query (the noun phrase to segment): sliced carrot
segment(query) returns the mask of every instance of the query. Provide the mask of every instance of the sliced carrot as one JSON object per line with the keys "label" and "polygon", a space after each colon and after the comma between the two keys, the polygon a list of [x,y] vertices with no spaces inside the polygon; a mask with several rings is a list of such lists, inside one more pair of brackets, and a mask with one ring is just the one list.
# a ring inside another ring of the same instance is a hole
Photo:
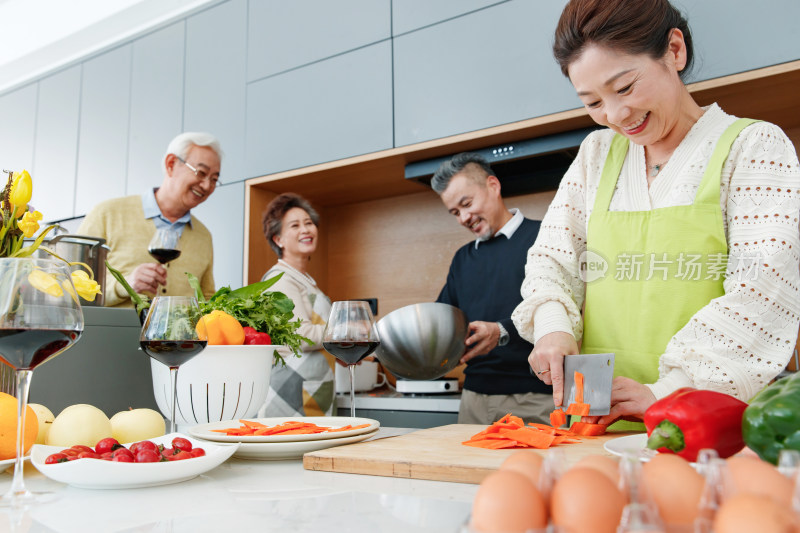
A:
{"label": "sliced carrot", "polygon": [[573,403],[568,406],[566,413],[567,415],[580,416],[588,416],[590,409],[590,404],[582,403]]}
{"label": "sliced carrot", "polygon": [[580,404],[584,403],[584,375],[577,371],[574,372],[575,394],[575,402]]}
{"label": "sliced carrot", "polygon": [[566,413],[561,409],[556,409],[550,413],[550,419],[551,425],[555,428],[557,428],[565,424],[566,424]]}
{"label": "sliced carrot", "polygon": [[582,422],[575,422],[571,427],[571,429],[575,434],[583,436],[598,436],[606,434],[607,425]]}
{"label": "sliced carrot", "polygon": [[545,449],[549,448],[555,438],[555,435],[549,434],[529,428],[521,428],[514,430],[505,430],[500,433],[508,438],[525,444],[532,447],[540,449]]}

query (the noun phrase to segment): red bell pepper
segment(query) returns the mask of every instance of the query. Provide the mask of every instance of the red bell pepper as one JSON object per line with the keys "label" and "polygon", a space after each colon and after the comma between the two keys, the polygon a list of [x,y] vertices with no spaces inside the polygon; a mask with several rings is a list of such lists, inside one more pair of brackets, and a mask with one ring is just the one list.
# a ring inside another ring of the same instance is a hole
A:
{"label": "red bell pepper", "polygon": [[743,414],[747,404],[730,395],[708,390],[701,390],[687,387],[679,389],[651,405],[644,414],[644,421],[648,435],[648,448],[656,449],[660,452],[674,453],[692,462],[696,461],[698,453],[702,448],[714,448],[723,459],[729,457],[743,449],[745,445],[742,434],[742,424]]}
{"label": "red bell pepper", "polygon": [[257,331],[253,328],[249,326],[244,327],[245,336],[244,345],[268,345],[272,344],[270,335],[266,333]]}

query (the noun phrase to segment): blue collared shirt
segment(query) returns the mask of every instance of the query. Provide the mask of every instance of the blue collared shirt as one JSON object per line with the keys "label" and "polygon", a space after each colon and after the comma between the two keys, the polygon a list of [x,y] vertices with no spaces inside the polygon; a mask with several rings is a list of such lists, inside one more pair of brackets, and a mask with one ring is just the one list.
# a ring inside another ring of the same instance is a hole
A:
{"label": "blue collared shirt", "polygon": [[168,228],[178,232],[179,235],[182,234],[183,229],[186,224],[191,225],[191,215],[190,211],[173,223],[163,215],[157,203],[155,196],[156,189],[150,189],[142,195],[142,202],[145,219],[152,219],[157,229],[162,228]]}

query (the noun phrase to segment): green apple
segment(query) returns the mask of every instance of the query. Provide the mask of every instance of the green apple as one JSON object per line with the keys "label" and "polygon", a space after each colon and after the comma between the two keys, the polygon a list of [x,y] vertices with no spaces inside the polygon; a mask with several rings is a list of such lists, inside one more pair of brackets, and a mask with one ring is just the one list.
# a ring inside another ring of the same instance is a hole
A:
{"label": "green apple", "polygon": [[28,406],[31,407],[36,414],[39,424],[39,428],[35,444],[45,444],[48,432],[51,425],[54,420],[55,416],[46,406],[34,403],[29,403]]}
{"label": "green apple", "polygon": [[67,447],[79,444],[93,447],[101,440],[112,436],[112,431],[110,421],[103,411],[91,405],[85,404],[77,404],[65,408],[53,421],[47,434],[46,441],[47,445]]}
{"label": "green apple", "polygon": [[119,412],[112,416],[110,420],[112,431],[112,435],[119,443],[132,443],[157,437],[163,436],[166,431],[166,427],[165,420],[159,412],[146,408],[138,408]]}

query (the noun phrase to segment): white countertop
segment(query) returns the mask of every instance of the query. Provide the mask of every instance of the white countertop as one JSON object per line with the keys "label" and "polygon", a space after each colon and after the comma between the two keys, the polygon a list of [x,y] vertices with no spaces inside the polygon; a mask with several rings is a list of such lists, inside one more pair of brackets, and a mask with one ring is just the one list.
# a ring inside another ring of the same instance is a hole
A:
{"label": "white countertop", "polygon": [[[232,458],[216,468],[189,481],[164,486],[122,490],[91,490],[74,488],[48,479],[33,468],[26,468],[26,484],[30,490],[54,491],[56,499],[14,515],[7,509],[0,508],[0,532],[27,533],[126,533],[258,532],[359,533],[457,532],[468,517],[477,485],[303,470],[302,460],[280,461],[251,461]],[[413,430],[395,428],[380,428],[378,437],[406,433]],[[0,495],[9,489],[11,473],[0,473]]]}

